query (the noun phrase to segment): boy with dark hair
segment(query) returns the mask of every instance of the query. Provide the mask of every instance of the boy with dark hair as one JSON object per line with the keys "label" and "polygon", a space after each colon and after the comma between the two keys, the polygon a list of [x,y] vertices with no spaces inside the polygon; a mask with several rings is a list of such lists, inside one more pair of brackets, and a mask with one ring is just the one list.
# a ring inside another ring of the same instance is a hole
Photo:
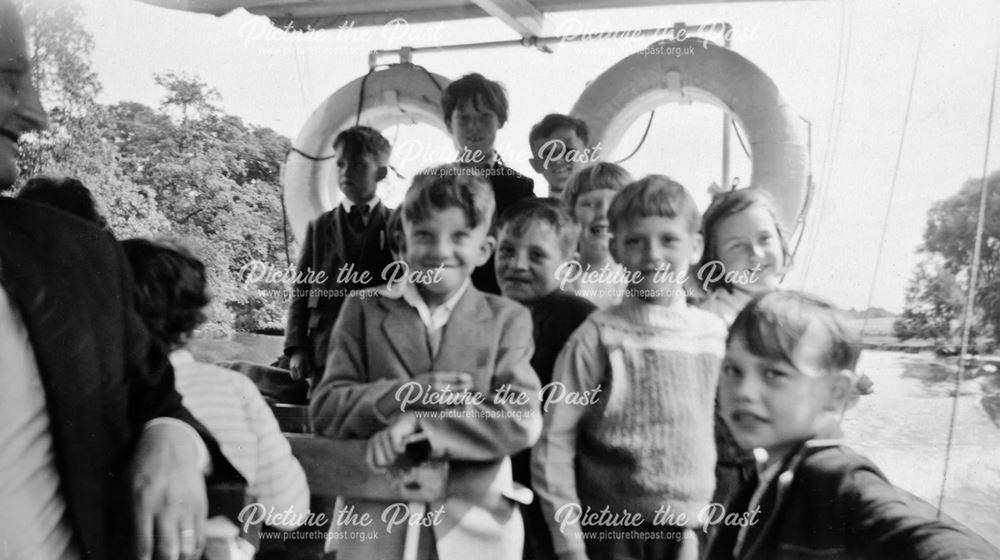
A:
{"label": "boy with dark hair", "polygon": [[[607,213],[611,202],[620,191],[633,182],[632,176],[622,166],[607,162],[600,162],[586,166],[572,175],[564,193],[563,200],[580,229],[578,245],[578,263],[580,275],[567,286],[570,291],[593,302],[600,309],[620,302],[626,285],[615,277],[620,275],[622,267],[614,262],[610,247],[611,232]],[[597,275],[597,279],[588,279],[587,272]]]}
{"label": "boy with dark hair", "polygon": [[295,276],[303,281],[293,284],[285,336],[284,352],[289,358],[291,377],[296,380],[309,380],[314,384],[322,377],[331,331],[348,292],[380,283],[383,271],[392,261],[386,228],[390,210],[384,206],[376,194],[377,183],[386,177],[391,146],[379,132],[367,126],[355,126],[340,132],[334,141],[338,173],[338,185],[343,195],[342,203],[309,223]]}
{"label": "boy with dark hair", "polygon": [[[459,152],[459,163],[469,171],[488,178],[494,195],[496,215],[500,214],[509,206],[520,199],[534,196],[532,180],[505,166],[495,148],[497,131],[507,122],[509,105],[503,85],[474,72],[447,85],[442,96],[442,109],[445,123]],[[472,281],[477,288],[488,293],[499,294],[500,290],[496,282],[492,255],[483,265],[473,272]]]}
{"label": "boy with dark hair", "polygon": [[858,397],[852,390],[862,339],[844,313],[818,298],[792,291],[776,291],[757,296],[740,312],[730,330],[718,393],[722,415],[741,447],[757,450],[760,460],[755,477],[738,491],[726,509],[726,514],[755,522],[738,524],[715,523],[705,558],[713,560],[745,559],[808,558],[948,560],[998,558],[998,551],[946,516],[939,519],[930,505],[891,484],[872,462],[843,445],[840,424],[843,413]]}
{"label": "boy with dark hair", "polygon": [[[439,523],[421,529],[419,558],[518,560],[521,556],[523,541],[521,518],[512,501],[530,501],[530,493],[513,483],[509,456],[533,445],[541,429],[537,395],[539,382],[530,364],[532,351],[531,320],[527,309],[505,298],[480,292],[470,282],[472,271],[489,257],[494,244],[489,232],[495,201],[485,180],[454,166],[443,166],[419,174],[404,198],[402,213],[406,279],[396,278],[370,298],[348,297],[334,330],[325,375],[315,392],[310,408],[316,433],[331,438],[368,438],[367,459],[374,468],[391,467],[404,452],[408,441],[426,438],[433,456],[449,458],[448,495],[443,503],[430,504],[427,511],[440,511]],[[377,522],[368,527],[379,532],[373,540],[340,542],[338,556],[345,559],[402,558],[403,534]],[[376,520],[381,520],[388,503],[344,499],[345,507]]]}
{"label": "boy with dark hair", "polygon": [[[550,197],[520,200],[507,209],[498,221],[498,248],[496,254],[497,279],[503,295],[528,307],[532,316],[535,351],[531,361],[543,388],[552,381],[552,371],[557,356],[570,336],[596,307],[585,299],[560,290],[560,275],[575,252],[578,228],[559,200]],[[521,508],[525,523],[525,544],[524,559],[544,560],[555,557],[550,533],[539,502],[535,501]],[[513,457],[514,480],[530,488],[530,450],[525,450]]]}
{"label": "boy with dark hair", "polygon": [[[715,315],[687,306],[682,276],[701,255],[700,215],[689,192],[668,177],[653,175],[629,185],[614,198],[607,213],[613,235],[611,253],[630,275],[622,303],[592,313],[570,338],[555,364],[554,381],[565,394],[592,396],[585,403],[558,401],[547,410],[542,437],[532,454],[532,479],[549,522],[558,559],[685,559],[697,557],[697,541],[693,532],[699,512],[709,503],[714,485],[713,413],[719,367],[724,348],[725,326]],[[608,538],[607,531],[624,531],[621,538]]]}
{"label": "boy with dark hair", "polygon": [[533,169],[544,177],[548,183],[549,189],[548,196],[562,200],[567,185],[572,174],[586,165],[585,152],[589,144],[589,128],[583,120],[568,115],[552,113],[547,115],[538,123],[534,125],[529,134],[529,144],[532,155],[530,162]]}

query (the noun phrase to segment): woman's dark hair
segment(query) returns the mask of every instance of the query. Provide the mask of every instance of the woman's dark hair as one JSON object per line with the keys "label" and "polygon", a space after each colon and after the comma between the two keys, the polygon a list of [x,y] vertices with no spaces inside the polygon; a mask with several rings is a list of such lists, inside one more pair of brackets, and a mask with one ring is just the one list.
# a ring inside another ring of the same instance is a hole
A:
{"label": "woman's dark hair", "polygon": [[209,302],[205,268],[202,262],[193,256],[184,247],[140,238],[124,240],[122,245],[132,270],[135,281],[135,304],[138,312],[157,343],[167,352],[182,345],[190,333],[207,318],[202,310]]}
{"label": "woman's dark hair", "polygon": [[69,213],[98,225],[103,228],[107,228],[107,222],[98,210],[98,205],[91,191],[78,179],[70,177],[55,177],[40,175],[29,179],[16,195],[18,199],[36,202],[50,206]]}

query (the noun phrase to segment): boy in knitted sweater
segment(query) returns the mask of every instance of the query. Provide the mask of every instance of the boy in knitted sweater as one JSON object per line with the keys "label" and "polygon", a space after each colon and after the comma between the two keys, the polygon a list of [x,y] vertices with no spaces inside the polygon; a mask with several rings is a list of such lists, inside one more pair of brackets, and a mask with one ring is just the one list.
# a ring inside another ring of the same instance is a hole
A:
{"label": "boy in knitted sweater", "polygon": [[552,532],[556,553],[560,559],[631,559],[696,558],[697,544],[692,528],[712,496],[714,484],[713,409],[726,332],[723,322],[710,313],[686,306],[683,283],[690,266],[698,261],[702,250],[699,213],[689,192],[670,178],[653,175],[629,185],[611,201],[608,216],[613,235],[611,253],[630,275],[622,303],[593,313],[571,337],[556,361],[553,387],[542,396],[546,412],[542,437],[533,452],[532,477]]}

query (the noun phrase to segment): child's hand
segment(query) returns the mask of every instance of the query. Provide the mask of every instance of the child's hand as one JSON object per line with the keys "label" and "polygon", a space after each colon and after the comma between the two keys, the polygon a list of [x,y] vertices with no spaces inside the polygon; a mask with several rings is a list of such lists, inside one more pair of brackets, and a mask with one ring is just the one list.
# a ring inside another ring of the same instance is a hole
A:
{"label": "child's hand", "polygon": [[310,379],[312,375],[312,367],[306,350],[296,350],[292,355],[289,362],[290,375],[293,380],[298,381],[305,379]]}
{"label": "child's hand", "polygon": [[682,539],[680,549],[677,556],[677,560],[698,560],[699,556],[699,545],[697,535],[690,529],[685,529]]}
{"label": "child's hand", "polygon": [[407,437],[419,431],[419,423],[417,417],[411,413],[403,413],[395,418],[390,426],[378,432],[369,439],[366,450],[366,463],[375,470],[383,470],[396,462],[397,458],[405,452]]}

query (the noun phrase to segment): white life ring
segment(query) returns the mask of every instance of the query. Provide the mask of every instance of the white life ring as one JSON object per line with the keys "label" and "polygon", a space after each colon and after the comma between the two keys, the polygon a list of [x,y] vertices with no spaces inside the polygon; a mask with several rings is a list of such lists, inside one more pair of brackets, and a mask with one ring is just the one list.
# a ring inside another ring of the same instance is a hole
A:
{"label": "white life ring", "polygon": [[[358,123],[382,130],[395,124],[410,123],[422,123],[437,127],[447,133],[441,109],[441,91],[451,83],[449,79],[409,63],[397,63],[370,73],[349,83],[332,94],[313,112],[304,125],[294,143],[296,150],[318,158],[326,158],[333,154],[332,142],[340,131]],[[312,160],[293,150],[286,159],[283,174],[285,209],[295,237],[302,241],[309,222],[339,203],[339,192],[334,186],[335,163],[333,159]],[[359,104],[362,88],[364,97],[358,119]]]}
{"label": "white life ring", "polygon": [[794,231],[805,208],[808,189],[808,148],[802,137],[799,120],[782,97],[773,81],[754,64],[736,52],[697,38],[659,42],[618,62],[587,86],[570,113],[583,119],[590,127],[592,141],[602,141],[602,153],[610,153],[618,145],[627,129],[640,115],[668,102],[707,102],[727,110],[747,134],[752,157],[752,173],[750,184],[768,191],[775,197],[782,222],[788,232]]}

